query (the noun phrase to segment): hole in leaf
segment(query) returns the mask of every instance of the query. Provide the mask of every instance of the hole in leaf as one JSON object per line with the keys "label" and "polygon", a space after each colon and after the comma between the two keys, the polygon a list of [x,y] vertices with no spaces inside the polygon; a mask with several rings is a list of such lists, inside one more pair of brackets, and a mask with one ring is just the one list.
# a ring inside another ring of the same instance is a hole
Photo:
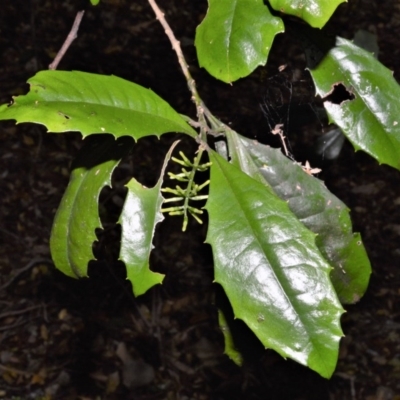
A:
{"label": "hole in leaf", "polygon": [[338,84],[334,84],[332,89],[328,94],[327,96],[323,98],[323,101],[327,101],[331,103],[340,105],[345,101],[350,101],[355,99],[355,95],[344,86],[343,83],[336,83]]}

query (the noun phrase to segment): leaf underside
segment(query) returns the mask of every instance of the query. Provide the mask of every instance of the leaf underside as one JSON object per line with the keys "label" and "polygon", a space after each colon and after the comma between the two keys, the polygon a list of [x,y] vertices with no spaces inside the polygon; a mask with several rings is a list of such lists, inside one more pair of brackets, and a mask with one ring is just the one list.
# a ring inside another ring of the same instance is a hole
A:
{"label": "leaf underside", "polygon": [[78,278],[87,276],[87,267],[90,260],[94,259],[92,248],[93,243],[96,239],[95,230],[102,227],[99,217],[98,204],[99,195],[104,186],[111,186],[111,174],[123,156],[128,153],[133,145],[132,139],[127,137],[116,140],[110,135],[104,135],[89,138],[85,140],[85,144],[74,162],[69,184],[64,194],[54,220],[50,240],[50,247],[53,260],[57,268],[70,277]]}
{"label": "leaf underside", "polygon": [[342,334],[340,326],[340,316],[343,311],[329,278],[330,267],[315,246],[315,235],[304,227],[291,212],[285,202],[266,189],[265,185],[250,177],[214,152],[210,150],[211,170],[211,178],[209,198],[206,206],[209,216],[209,225],[207,241],[212,247],[213,251],[215,271],[215,281],[223,287],[236,317],[244,321],[266,347],[273,349],[285,357],[289,357],[327,377],[331,376],[336,364],[338,353],[338,343]]}
{"label": "leaf underside", "polygon": [[317,94],[324,98],[328,96],[335,87],[340,84],[344,85],[350,95],[354,96],[354,99],[335,104],[327,100],[324,105],[332,122],[339,126],[356,150],[362,150],[379,161],[400,170],[400,88],[393,76],[392,72],[385,67],[369,52],[342,38],[337,38],[336,46],[326,56],[315,69],[310,69],[316,88]]}

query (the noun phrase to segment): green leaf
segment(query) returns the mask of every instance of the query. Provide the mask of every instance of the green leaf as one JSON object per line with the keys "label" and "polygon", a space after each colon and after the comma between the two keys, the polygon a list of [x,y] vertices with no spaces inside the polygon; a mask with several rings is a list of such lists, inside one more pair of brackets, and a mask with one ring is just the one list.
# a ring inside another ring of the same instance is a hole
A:
{"label": "green leaf", "polygon": [[243,364],[243,357],[241,353],[236,349],[231,331],[227,321],[222,311],[218,309],[218,321],[219,325],[224,337],[224,345],[225,343],[224,353],[236,364],[240,366]]}
{"label": "green leaf", "polygon": [[400,170],[400,88],[393,77],[392,72],[376,60],[372,54],[358,47],[344,39],[338,37],[336,45],[319,64],[316,68],[310,71],[316,87],[316,93],[323,98],[329,95],[336,86],[340,84],[344,85],[349,93],[356,97],[352,100],[346,100],[339,104],[335,104],[325,100],[324,105],[328,113],[330,120],[340,127],[345,135],[351,142],[356,150],[362,150],[374,157],[381,163],[387,164]]}
{"label": "green leaf", "polygon": [[195,44],[200,66],[205,68],[210,74],[226,83],[230,83],[248,75],[259,65],[265,65],[275,35],[284,31],[283,23],[280,18],[272,16],[262,0],[233,0],[229,1],[209,0],[209,8],[205,18],[196,30]]}
{"label": "green leaf", "polygon": [[[332,194],[321,181],[303,171],[300,165],[285,157],[280,150],[269,147],[243,137],[233,132],[229,136],[237,139],[228,139],[230,143],[232,162],[243,169],[243,153],[250,157],[261,175],[279,197],[287,202],[290,209],[307,228],[318,235],[316,239],[317,246],[326,259],[334,268],[331,274],[331,279],[339,298],[342,303],[355,303],[363,296],[368,286],[371,270],[370,262],[359,234],[352,232],[352,226],[349,211],[345,204]],[[251,177],[253,175],[245,170]]]}
{"label": "green leaf", "polygon": [[211,169],[211,178],[209,198],[206,207],[209,214],[209,225],[207,241],[212,247],[215,267],[215,282],[220,283],[229,299],[236,317],[244,321],[266,347],[274,349],[284,357],[289,357],[311,368],[325,377],[330,377],[335,367],[338,355],[338,343],[342,334],[340,326],[340,316],[343,311],[329,278],[331,268],[320,253],[315,244],[315,235],[304,227],[290,211],[287,203],[268,191],[264,185],[253,179],[225,160],[215,152],[210,151]]}
{"label": "green leaf", "polygon": [[96,6],[97,5],[99,4],[100,0],[90,0],[92,5]]}
{"label": "green leaf", "polygon": [[70,72],[66,71],[47,70],[41,71],[28,81],[31,87],[27,95],[15,97],[12,105],[0,105],[0,120],[9,119],[15,119],[17,123],[26,122],[32,122],[45,125],[50,132],[80,131],[85,136],[95,133],[112,133],[115,137],[130,136],[137,140],[142,137],[150,135],[159,135],[169,132],[183,132],[195,137],[196,133],[174,109],[152,91],[118,77],[101,75],[75,71]]}
{"label": "green leaf", "polygon": [[98,208],[98,200],[100,192],[104,186],[111,185],[111,175],[123,155],[129,152],[133,144],[131,138],[122,138],[117,141],[110,135],[102,137],[94,137],[89,139],[81,150],[73,165],[69,184],[62,199],[54,220],[50,240],[50,247],[53,260],[57,268],[67,275],[75,278],[87,276],[87,263],[94,258],[92,251],[92,244],[96,240],[95,229],[102,227],[99,217]]}
{"label": "green leaf", "polygon": [[330,18],[338,6],[342,3],[346,2],[348,0],[270,0],[271,7],[280,12],[301,18],[313,27],[322,28]]}
{"label": "green leaf", "polygon": [[128,193],[119,221],[122,228],[120,259],[125,263],[127,270],[127,278],[131,281],[135,296],[139,296],[155,285],[163,282],[164,275],[150,270],[149,265],[149,261],[150,253],[153,247],[152,242],[156,225],[164,219],[161,208],[164,199],[161,194],[161,188],[163,181],[164,172],[173,150],[178,142],[177,140],[171,147],[165,158],[158,182],[153,188],[146,188],[133,178],[127,183]]}

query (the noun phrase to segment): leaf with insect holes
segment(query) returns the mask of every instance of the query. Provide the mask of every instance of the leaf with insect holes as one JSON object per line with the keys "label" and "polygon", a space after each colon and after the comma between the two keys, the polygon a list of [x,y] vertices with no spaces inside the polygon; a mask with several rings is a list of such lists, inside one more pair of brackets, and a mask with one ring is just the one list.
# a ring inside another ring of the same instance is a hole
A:
{"label": "leaf with insect holes", "polygon": [[95,230],[102,227],[98,209],[98,200],[100,193],[104,186],[111,186],[111,175],[123,156],[129,152],[133,145],[133,139],[126,137],[116,140],[110,135],[98,135],[86,139],[84,144],[73,164],[69,183],[58,208],[53,224],[50,241],[50,246],[52,258],[57,268],[67,275],[75,278],[87,276],[87,269],[89,261],[94,259],[92,248],[93,243],[96,239]]}
{"label": "leaf with insect holes", "polygon": [[142,137],[153,135],[159,135],[169,132],[182,132],[196,138],[196,133],[186,122],[171,106],[150,90],[115,76],[108,76],[75,71],[62,71],[49,70],[38,72],[35,76],[28,80],[30,91],[27,95],[15,97],[12,105],[0,105],[0,120],[15,119],[17,123],[26,122],[32,122],[45,125],[50,132],[80,131],[84,136],[96,133],[110,133],[116,137],[130,136],[137,140]]}
{"label": "leaf with insect holes", "polygon": [[[394,78],[393,73],[381,64],[371,53],[358,47],[348,40],[337,38],[336,46],[330,50],[326,56],[315,69],[309,69],[315,84],[317,94],[327,100],[323,103],[331,121],[339,126],[356,150],[362,150],[374,157],[381,163],[385,163],[400,170],[400,87]],[[333,91],[333,93],[344,86],[350,99],[336,104],[327,96]]]}
{"label": "leaf with insect holes", "polygon": [[126,185],[128,192],[119,221],[122,229],[121,240],[120,259],[125,263],[127,270],[127,279],[131,281],[133,288],[134,295],[138,296],[144,293],[153,286],[162,282],[164,278],[163,274],[157,273],[150,270],[149,265],[150,252],[154,247],[152,243],[156,225],[164,219],[161,211],[161,207],[164,199],[161,194],[161,188],[163,181],[164,172],[173,150],[179,141],[175,141],[172,145],[165,158],[158,182],[153,188],[146,188],[133,178]]}

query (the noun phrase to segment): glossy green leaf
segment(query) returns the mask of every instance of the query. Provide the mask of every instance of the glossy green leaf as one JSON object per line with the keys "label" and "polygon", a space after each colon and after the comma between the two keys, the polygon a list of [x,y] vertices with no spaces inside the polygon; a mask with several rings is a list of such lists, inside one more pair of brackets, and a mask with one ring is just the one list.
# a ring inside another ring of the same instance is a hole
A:
{"label": "glossy green leaf", "polygon": [[161,188],[163,181],[164,172],[173,150],[178,142],[174,142],[165,158],[158,182],[153,188],[146,188],[136,180],[132,178],[127,185],[128,192],[119,221],[122,228],[120,258],[125,264],[127,269],[127,278],[131,281],[135,296],[139,296],[155,285],[163,281],[164,275],[150,270],[149,265],[149,261],[150,253],[153,248],[152,242],[156,226],[160,222],[164,219],[161,209],[163,198],[161,194]]}
{"label": "glossy green leaf", "polygon": [[99,217],[98,200],[100,192],[104,186],[111,185],[111,175],[120,160],[131,148],[133,143],[130,138],[122,138],[117,141],[110,135],[89,138],[74,162],[69,184],[62,199],[54,220],[50,240],[51,255],[57,268],[67,275],[75,278],[87,276],[87,270],[88,262],[94,258],[92,250],[93,243],[96,239],[95,229],[102,227]]}
{"label": "glossy green leaf", "polygon": [[302,19],[315,28],[322,28],[327,22],[329,20],[336,9],[340,4],[345,2],[348,0],[270,0],[269,2],[274,9],[283,13],[295,16]]}
{"label": "glossy green leaf", "polygon": [[335,104],[325,100],[324,105],[332,122],[339,126],[356,150],[362,150],[374,157],[381,163],[387,164],[400,170],[400,88],[393,77],[392,72],[377,61],[371,53],[356,46],[352,42],[338,37],[336,45],[319,64],[315,69],[310,70],[316,87],[317,94],[323,98],[329,95],[336,85],[343,84],[349,93],[356,98],[344,101],[339,104]]}
{"label": "glossy green leaf", "polygon": [[205,18],[196,30],[195,45],[200,66],[205,68],[210,74],[226,83],[230,83],[248,75],[259,65],[265,65],[275,35],[285,30],[281,18],[272,16],[262,0],[232,0],[228,1],[214,0],[209,0],[209,8]]}
{"label": "glossy green leaf", "polygon": [[130,136],[137,140],[142,137],[150,135],[159,135],[169,132],[183,132],[195,137],[196,133],[174,109],[152,91],[118,77],[101,75],[75,71],[70,72],[64,71],[49,70],[41,71],[28,81],[30,85],[30,92],[26,95],[16,97],[11,106],[5,105],[0,106],[0,120],[9,119],[15,119],[17,123],[26,122],[32,122],[45,125],[50,132],[80,131],[85,136],[95,133],[112,133],[115,137]]}
{"label": "glossy green leaf", "polygon": [[353,303],[358,301],[364,294],[368,286],[371,270],[370,262],[359,234],[352,232],[352,226],[349,211],[345,204],[332,194],[320,180],[308,174],[296,163],[284,156],[280,150],[263,145],[232,132],[229,138],[232,161],[252,177],[252,173],[246,166],[244,154],[251,158],[258,171],[279,197],[287,202],[290,209],[305,226],[313,232],[317,234],[316,243],[320,251],[334,268],[331,274],[331,279],[339,298],[342,303]]}
{"label": "glossy green leaf", "polygon": [[342,334],[340,326],[340,316],[343,311],[329,278],[331,268],[320,253],[315,244],[315,235],[304,227],[289,209],[287,203],[268,191],[265,186],[225,160],[215,152],[210,151],[211,169],[211,178],[209,197],[206,207],[209,214],[209,225],[207,241],[212,247],[215,267],[215,281],[223,287],[236,317],[244,321],[266,347],[274,349],[284,357],[289,357],[311,368],[325,377],[330,377],[335,367],[338,355],[338,343]]}

